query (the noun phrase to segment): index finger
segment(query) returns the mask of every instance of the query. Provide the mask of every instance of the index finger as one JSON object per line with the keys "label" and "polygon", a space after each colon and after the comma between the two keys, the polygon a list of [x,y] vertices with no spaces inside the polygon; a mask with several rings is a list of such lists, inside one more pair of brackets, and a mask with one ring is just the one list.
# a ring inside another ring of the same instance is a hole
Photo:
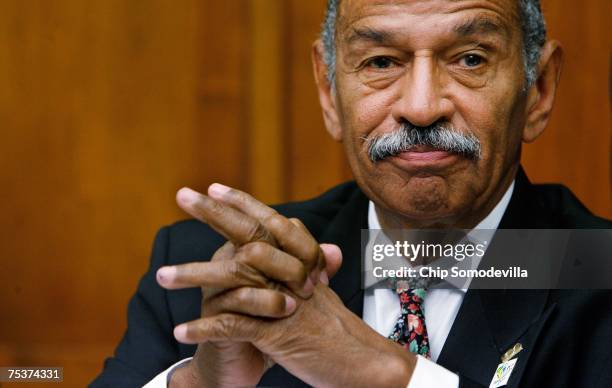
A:
{"label": "index finger", "polygon": [[264,228],[258,220],[234,208],[212,198],[188,188],[182,188],[177,193],[177,202],[181,208],[194,217],[199,220],[206,223],[233,243],[239,246],[246,244],[250,242],[261,241],[267,242],[276,245],[276,241],[266,228]]}
{"label": "index finger", "polygon": [[210,197],[229,205],[256,219],[260,222],[268,217],[277,214],[275,210],[256,199],[252,196],[240,190],[231,188],[227,186],[218,183],[214,183],[209,186],[208,193]]}

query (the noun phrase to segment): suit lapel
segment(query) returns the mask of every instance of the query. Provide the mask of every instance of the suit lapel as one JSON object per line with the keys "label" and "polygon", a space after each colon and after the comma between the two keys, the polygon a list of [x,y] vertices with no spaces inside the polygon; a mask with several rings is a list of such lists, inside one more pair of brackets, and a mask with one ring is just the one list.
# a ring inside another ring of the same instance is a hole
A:
{"label": "suit lapel", "polygon": [[[520,353],[509,385],[517,385],[526,365],[531,352],[542,327],[554,309],[554,305],[546,307],[549,290],[481,290],[469,289],[438,360],[438,363],[480,384],[488,386],[503,354],[519,341],[524,349]],[[555,223],[537,203],[530,184],[522,169],[519,169],[515,183],[515,189],[507,209],[500,223],[500,229],[514,229],[550,227]],[[493,241],[489,249],[494,252],[496,243]],[[482,263],[486,262],[486,253]],[[469,357],[465,356],[469,348]]]}
{"label": "suit lapel", "polygon": [[352,312],[361,317],[363,309],[363,298],[364,294],[361,281],[362,277],[361,269],[362,265],[361,229],[367,229],[367,217],[368,199],[360,190],[356,190],[329,225],[327,229],[319,240],[322,243],[333,243],[339,246],[343,254],[343,262],[339,271],[330,281],[330,287],[336,292],[343,302]]}

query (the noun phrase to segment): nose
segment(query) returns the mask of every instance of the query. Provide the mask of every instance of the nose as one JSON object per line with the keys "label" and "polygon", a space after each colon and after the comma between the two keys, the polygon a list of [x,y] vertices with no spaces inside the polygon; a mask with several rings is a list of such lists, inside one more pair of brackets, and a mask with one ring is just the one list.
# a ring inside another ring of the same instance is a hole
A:
{"label": "nose", "polygon": [[432,124],[439,120],[448,121],[452,112],[452,103],[441,94],[442,86],[440,83],[440,78],[435,59],[432,55],[415,55],[411,69],[405,73],[400,83],[399,95],[392,108],[392,115],[397,122],[403,122],[407,121],[416,126],[424,127]]}

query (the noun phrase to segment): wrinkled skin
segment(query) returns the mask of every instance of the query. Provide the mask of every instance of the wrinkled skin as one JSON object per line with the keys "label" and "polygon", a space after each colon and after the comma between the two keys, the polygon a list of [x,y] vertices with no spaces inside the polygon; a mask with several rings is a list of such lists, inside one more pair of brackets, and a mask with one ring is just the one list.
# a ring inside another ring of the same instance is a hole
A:
{"label": "wrinkled skin", "polygon": [[[537,83],[526,88],[522,57],[522,42],[515,1],[507,0],[402,0],[342,0],[336,35],[337,57],[334,87],[328,83],[321,41],[313,44],[313,64],[325,125],[334,139],[342,142],[356,180],[374,204],[383,228],[447,227],[472,228],[494,207],[511,183],[518,168],[521,143],[535,140],[544,130],[552,108],[563,56],[557,41],[547,41],[541,51]],[[212,261],[159,269],[158,282],[167,289],[202,287],[204,298],[201,319],[176,326],[175,336],[179,342],[199,344],[194,360],[174,373],[170,386],[249,386],[256,385],[272,360],[299,378],[315,386],[407,386],[415,365],[415,356],[382,337],[347,309],[326,283],[343,261],[336,246],[320,246],[297,220],[288,220],[242,192],[214,185],[209,190],[210,197],[179,191],[178,202],[189,214],[211,225],[231,241],[218,251]],[[366,138],[397,129],[404,121],[422,127],[438,122],[450,123],[457,130],[477,136],[483,148],[477,160],[451,154],[434,160],[410,155],[391,157],[373,164],[368,157]]]}

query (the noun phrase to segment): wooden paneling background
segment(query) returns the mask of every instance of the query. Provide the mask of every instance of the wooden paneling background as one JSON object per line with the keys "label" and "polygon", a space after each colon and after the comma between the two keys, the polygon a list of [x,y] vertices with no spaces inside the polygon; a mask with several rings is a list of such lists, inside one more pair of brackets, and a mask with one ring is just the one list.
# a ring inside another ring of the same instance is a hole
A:
{"label": "wooden paneling background", "polygon": [[593,212],[612,218],[612,193],[611,189],[612,173],[612,139],[610,131],[610,58],[612,2],[605,0],[587,0],[579,2],[568,0],[542,0],[550,37],[560,40],[565,50],[565,63],[555,106],[548,128],[537,141],[524,147],[523,163],[530,178],[538,182],[564,182]]}
{"label": "wooden paneling background", "polygon": [[[100,370],[104,356],[110,354],[125,327],[125,306],[147,264],[150,245],[157,227],[184,217],[174,204],[174,192],[184,184],[202,190],[215,180],[245,189],[270,202],[310,197],[350,176],[340,148],[324,132],[311,71],[309,49],[321,22],[324,0],[129,0],[86,1],[0,0],[0,215],[0,365],[64,365],[66,386],[83,386]],[[548,0],[544,2],[551,34],[564,42],[567,60],[556,109],[549,129],[541,140],[525,148],[524,161],[528,172],[536,181],[561,181],[569,185],[589,207],[600,214],[610,216],[611,172],[609,97],[609,1],[599,0],[579,2]]]}

